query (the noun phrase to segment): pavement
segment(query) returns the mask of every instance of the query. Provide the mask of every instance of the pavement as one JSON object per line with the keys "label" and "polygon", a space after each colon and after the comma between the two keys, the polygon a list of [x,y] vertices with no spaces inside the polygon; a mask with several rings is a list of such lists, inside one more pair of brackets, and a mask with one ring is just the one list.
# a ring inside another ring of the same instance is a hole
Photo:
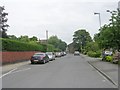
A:
{"label": "pavement", "polygon": [[86,58],[87,58],[88,62],[99,71],[101,72],[99,73],[101,73],[113,83],[118,86],[118,64],[114,64],[110,62],[102,61],[102,59],[100,58],[92,58],[85,55],[82,56]]}
{"label": "pavement", "polygon": [[1,66],[0,65],[0,69],[1,67],[0,72],[2,72],[3,74],[10,71],[11,70],[16,69],[14,68],[19,68],[19,67],[27,64],[31,62],[29,61],[25,61],[23,62],[19,62],[12,64],[8,64]]}

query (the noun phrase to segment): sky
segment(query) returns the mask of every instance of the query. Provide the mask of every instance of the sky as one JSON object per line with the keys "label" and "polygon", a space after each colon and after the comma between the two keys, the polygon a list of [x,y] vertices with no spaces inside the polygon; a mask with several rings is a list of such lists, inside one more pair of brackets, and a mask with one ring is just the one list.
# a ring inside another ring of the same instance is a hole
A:
{"label": "sky", "polygon": [[74,32],[80,29],[86,29],[90,34],[93,39],[94,35],[95,34],[99,32],[98,29],[100,28],[99,21],[99,17],[98,15],[94,15],[94,12],[100,13],[101,19],[101,25],[108,24],[111,14],[105,11],[108,10],[116,10],[118,6],[118,1],[120,0],[0,0],[0,6],[5,6],[5,12],[8,12],[8,17],[7,15],[8,21],[9,22],[7,22],[10,26],[7,32],[8,35],[14,35],[18,37],[22,35],[26,35],[30,37],[35,36],[39,39],[46,39],[46,30],[48,30],[48,37],[52,36],[53,35],[57,35],[59,39],[66,42],[68,44],[72,42],[72,40]]}

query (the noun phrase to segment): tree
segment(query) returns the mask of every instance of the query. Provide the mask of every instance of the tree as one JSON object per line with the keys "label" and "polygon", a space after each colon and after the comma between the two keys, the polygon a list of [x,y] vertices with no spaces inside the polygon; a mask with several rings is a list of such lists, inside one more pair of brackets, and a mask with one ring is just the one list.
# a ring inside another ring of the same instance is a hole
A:
{"label": "tree", "polygon": [[8,35],[8,38],[13,40],[17,40],[18,38],[14,35]]}
{"label": "tree", "polygon": [[66,42],[63,41],[56,36],[51,36],[48,40],[48,44],[54,45],[53,46],[57,49],[63,51],[65,51],[67,46]]}
{"label": "tree", "polygon": [[39,39],[35,36],[34,36],[30,38],[30,41],[37,41]]}
{"label": "tree", "polygon": [[67,46],[67,45],[64,41],[60,40],[59,41],[58,48],[63,51],[65,51]]}
{"label": "tree", "polygon": [[4,10],[5,10],[4,5],[2,8],[0,5],[0,36],[3,38],[8,38],[7,33],[6,32],[9,26],[7,23],[8,19],[5,17],[9,14],[7,13],[5,13]]}
{"label": "tree", "polygon": [[26,35],[24,36],[17,37],[19,38],[17,39],[23,42],[29,42],[30,40],[28,36]]}
{"label": "tree", "polygon": [[58,48],[59,40],[57,36],[52,36],[48,39],[48,43],[51,44],[56,48]]}
{"label": "tree", "polygon": [[120,10],[118,9],[119,10],[110,12],[112,15],[109,21],[111,22],[107,25],[104,25],[101,29],[99,33],[94,36],[94,39],[97,43],[98,41],[99,46],[102,48],[111,48],[115,49],[120,50]]}
{"label": "tree", "polygon": [[90,36],[89,32],[88,32],[84,29],[79,30],[75,31],[73,37],[73,41],[75,44],[75,49],[77,47],[80,52],[81,49],[85,49],[84,48],[88,42],[91,42],[92,40]]}

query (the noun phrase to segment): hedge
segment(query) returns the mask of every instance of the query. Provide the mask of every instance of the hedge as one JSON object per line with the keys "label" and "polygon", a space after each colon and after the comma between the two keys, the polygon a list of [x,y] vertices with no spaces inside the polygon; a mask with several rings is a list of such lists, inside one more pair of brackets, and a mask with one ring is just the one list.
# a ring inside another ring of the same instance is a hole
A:
{"label": "hedge", "polygon": [[31,44],[27,43],[14,40],[6,39],[0,38],[0,41],[2,41],[2,51],[40,51],[45,52],[46,50],[46,45],[42,44]]}
{"label": "hedge", "polygon": [[86,54],[91,57],[95,57],[96,58],[101,56],[101,52],[100,51],[92,52],[94,51],[90,51]]}
{"label": "hedge", "polygon": [[48,44],[47,47],[47,51],[49,52],[53,52],[54,50],[54,46],[50,44]]}

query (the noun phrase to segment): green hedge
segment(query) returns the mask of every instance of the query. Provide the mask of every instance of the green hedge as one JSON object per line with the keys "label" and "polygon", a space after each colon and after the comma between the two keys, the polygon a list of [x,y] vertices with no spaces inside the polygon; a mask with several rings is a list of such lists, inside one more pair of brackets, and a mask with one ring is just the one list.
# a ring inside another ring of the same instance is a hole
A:
{"label": "green hedge", "polygon": [[101,52],[100,51],[92,52],[94,51],[90,51],[86,54],[91,57],[95,57],[96,58],[101,56]]}
{"label": "green hedge", "polygon": [[45,52],[46,50],[46,45],[40,44],[33,44],[25,43],[18,41],[7,39],[0,38],[0,39],[2,42],[2,51],[40,51]]}
{"label": "green hedge", "polygon": [[54,46],[50,44],[48,44],[47,47],[47,51],[49,52],[53,52],[54,50]]}

